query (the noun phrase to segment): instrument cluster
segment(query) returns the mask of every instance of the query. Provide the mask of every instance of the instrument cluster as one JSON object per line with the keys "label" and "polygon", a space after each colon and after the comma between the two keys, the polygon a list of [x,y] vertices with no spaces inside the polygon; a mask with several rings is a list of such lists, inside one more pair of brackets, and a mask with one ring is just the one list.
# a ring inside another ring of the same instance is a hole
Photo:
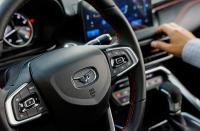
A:
{"label": "instrument cluster", "polygon": [[34,36],[36,32],[35,33],[34,25],[35,19],[29,18],[25,15],[20,13],[15,13],[12,18],[7,27],[6,28],[4,35],[4,43],[6,43],[8,47],[9,46],[16,48],[20,48],[25,47],[29,45],[30,45],[33,40]]}
{"label": "instrument cluster", "polygon": [[50,49],[53,49],[53,47],[57,47],[57,43],[55,35],[57,34],[56,32],[58,28],[61,24],[64,18],[64,13],[63,8],[60,3],[56,0],[46,0],[42,1],[38,0],[32,0],[22,5],[19,9],[15,11],[11,17],[9,22],[8,22],[4,32],[3,42],[0,46],[0,67],[19,60],[28,58],[28,57],[43,53]]}

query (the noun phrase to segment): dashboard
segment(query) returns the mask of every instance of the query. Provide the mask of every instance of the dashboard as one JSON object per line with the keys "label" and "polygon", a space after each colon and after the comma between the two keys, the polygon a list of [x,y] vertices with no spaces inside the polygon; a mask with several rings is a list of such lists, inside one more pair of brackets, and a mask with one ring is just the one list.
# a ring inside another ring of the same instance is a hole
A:
{"label": "dashboard", "polygon": [[[0,46],[0,66],[3,72],[6,67],[31,57],[39,55],[45,52],[60,48],[78,45],[83,45],[89,41],[103,34],[110,34],[114,39],[115,35],[114,32],[110,26],[99,14],[94,8],[84,1],[74,0],[46,0],[42,1],[38,0],[31,0],[18,9],[12,17],[4,33],[4,42]],[[199,19],[193,19],[193,25],[186,20],[195,17],[193,12],[199,10],[198,2],[176,1],[154,0],[115,0],[117,5],[127,18],[135,32],[140,44],[143,55],[146,68],[153,66],[173,58],[173,56],[165,52],[153,50],[150,46],[151,41],[158,39],[168,41],[170,40],[162,36],[155,36],[155,28],[161,24],[167,22],[176,22],[193,31],[198,30],[200,17]],[[182,20],[176,21],[177,17],[182,18],[181,15],[186,17]],[[185,12],[185,5],[189,9]],[[188,6],[189,3],[190,9]]]}
{"label": "dashboard", "polygon": [[[3,68],[25,59],[29,58],[36,55],[59,48],[67,47],[75,45],[83,45],[89,41],[103,34],[110,34],[114,39],[115,37],[114,32],[110,26],[99,14],[94,8],[84,1],[74,0],[46,0],[42,1],[38,0],[30,0],[16,11],[9,22],[4,34],[4,42],[0,46],[0,67]],[[117,5],[127,18],[135,32],[140,44],[144,59],[145,65],[147,67],[158,64],[173,58],[173,56],[161,51],[156,51],[150,47],[151,40],[160,39],[167,41],[170,40],[162,36],[155,36],[155,28],[159,26],[160,24],[168,22],[175,22],[194,32],[199,30],[200,24],[200,18],[192,13],[195,11],[199,11],[199,1],[188,1],[150,0],[115,0]],[[193,23],[187,22],[193,17]]]}
{"label": "dashboard", "polygon": [[[115,38],[115,34],[110,25],[101,17],[97,11],[86,2],[79,0],[31,0],[18,9],[13,15],[4,33],[4,42],[0,46],[0,75],[3,76],[6,69],[14,64],[52,50],[65,47],[66,48],[71,46],[82,45],[104,34],[110,34],[112,38]],[[200,36],[199,32],[200,22],[200,16],[194,14],[194,12],[200,11],[200,0],[195,1],[167,0],[115,0],[118,7],[127,18],[136,34],[140,44],[144,59],[146,69],[150,69],[170,60],[174,57],[173,56],[165,52],[152,49],[149,44],[154,40],[160,39],[165,41],[169,41],[169,39],[163,35],[158,37],[155,33],[155,28],[164,23],[171,22],[175,22],[192,31],[195,35]],[[112,95],[112,101],[111,105],[116,109],[117,114],[124,113],[129,102],[130,93],[129,80],[126,76],[122,79],[113,84],[114,89]],[[147,76],[147,86],[148,90],[159,86],[164,81],[160,74],[151,74]],[[124,119],[124,115],[115,115],[115,119],[118,125],[124,125],[120,121]],[[0,76],[0,87],[3,87],[5,80]],[[193,23],[190,22],[192,18]],[[185,74],[181,75],[185,77]],[[186,82],[189,79],[185,79]]]}
{"label": "dashboard", "polygon": [[[95,9],[84,1],[74,0],[46,0],[42,1],[36,0],[32,0],[23,5],[13,16],[10,21],[10,22],[5,30],[4,43],[0,47],[1,48],[0,55],[0,65],[1,67],[21,60],[29,56],[40,54],[49,50],[70,45],[82,45],[95,38],[103,34],[109,34],[113,37],[115,37],[114,32],[110,26],[98,13]],[[175,2],[161,0],[161,5],[159,6],[160,1],[148,0],[115,0],[116,3],[127,18],[135,32],[140,44],[144,56],[144,60],[147,66],[170,59],[172,56],[164,52],[155,52],[150,46],[151,41],[155,39],[162,39],[163,36],[155,37],[155,28],[161,24],[167,22],[176,22],[176,15],[172,12],[175,11],[177,15],[186,2],[175,1]],[[179,21],[178,23],[191,30],[198,29],[198,25],[200,19],[195,19],[194,24],[187,23],[187,18],[194,17],[190,10],[189,12],[184,12],[187,17],[184,17],[184,21]],[[198,11],[198,6],[191,8]]]}

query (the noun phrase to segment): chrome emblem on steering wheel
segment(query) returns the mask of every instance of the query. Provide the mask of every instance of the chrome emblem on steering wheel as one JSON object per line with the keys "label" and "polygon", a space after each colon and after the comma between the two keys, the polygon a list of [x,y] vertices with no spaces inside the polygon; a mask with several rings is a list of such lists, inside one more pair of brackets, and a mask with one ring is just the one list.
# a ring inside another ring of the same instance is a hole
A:
{"label": "chrome emblem on steering wheel", "polygon": [[91,85],[92,84],[97,80],[98,76],[96,69],[94,68],[88,67],[90,68],[86,68],[81,70],[74,74],[73,79],[72,78],[73,83],[76,88],[82,88],[88,85]]}

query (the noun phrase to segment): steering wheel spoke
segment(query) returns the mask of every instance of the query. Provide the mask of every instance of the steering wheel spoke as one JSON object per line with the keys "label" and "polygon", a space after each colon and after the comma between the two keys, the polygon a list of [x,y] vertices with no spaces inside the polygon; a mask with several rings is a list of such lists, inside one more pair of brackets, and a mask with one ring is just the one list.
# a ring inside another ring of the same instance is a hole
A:
{"label": "steering wheel spoke", "polygon": [[10,125],[15,126],[17,126],[25,123],[31,121],[40,117],[44,114],[47,113],[47,109],[40,94],[36,88],[36,87],[33,82],[32,83],[30,79],[28,80],[26,79],[30,74],[29,70],[26,70],[29,68],[27,64],[27,67],[21,71],[17,80],[13,86],[7,86],[7,88],[10,88],[11,92],[8,96],[5,102],[5,105],[7,117]]}
{"label": "steering wheel spoke", "polygon": [[111,108],[109,107],[107,111],[108,118],[109,126],[110,131],[115,131],[115,126],[114,121],[112,115]]}
{"label": "steering wheel spoke", "polygon": [[119,77],[125,74],[136,66],[139,60],[135,53],[132,49],[131,47],[127,46],[113,46],[115,47],[110,47],[104,50],[106,56],[108,60],[109,66],[110,64],[111,76],[114,78]]}

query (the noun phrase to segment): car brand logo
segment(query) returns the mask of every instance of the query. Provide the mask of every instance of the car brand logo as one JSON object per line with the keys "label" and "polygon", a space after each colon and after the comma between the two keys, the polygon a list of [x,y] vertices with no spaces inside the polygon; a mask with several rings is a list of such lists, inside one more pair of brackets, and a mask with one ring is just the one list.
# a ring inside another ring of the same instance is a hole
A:
{"label": "car brand logo", "polygon": [[86,68],[84,69],[83,69],[75,73],[73,77],[73,83],[76,88],[82,88],[88,85],[90,85],[94,83],[97,79],[97,72],[95,68]]}

